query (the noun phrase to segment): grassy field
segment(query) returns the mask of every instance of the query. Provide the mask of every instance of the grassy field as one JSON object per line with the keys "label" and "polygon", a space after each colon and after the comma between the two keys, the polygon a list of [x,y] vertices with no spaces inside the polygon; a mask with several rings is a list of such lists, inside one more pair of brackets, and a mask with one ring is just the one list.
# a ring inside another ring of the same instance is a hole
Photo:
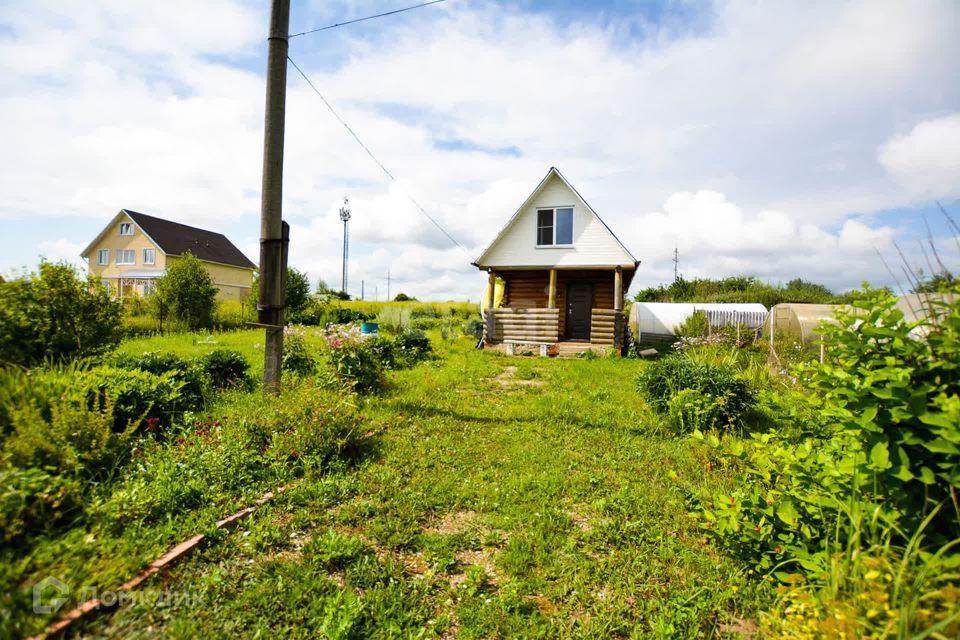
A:
{"label": "grassy field", "polygon": [[[733,479],[713,467],[693,440],[661,437],[661,424],[633,389],[639,361],[612,359],[574,360],[516,359],[475,351],[469,338],[437,343],[441,357],[406,371],[392,372],[386,393],[355,400],[368,430],[364,453],[353,463],[291,479],[291,488],[232,533],[215,532],[203,550],[144,588],[178,595],[170,606],[133,605],[93,618],[82,630],[83,637],[215,637],[228,635],[318,637],[717,637],[750,627],[769,590],[709,544],[690,517],[674,475],[685,484],[721,489]],[[69,532],[39,546],[20,568],[69,575],[70,584],[117,585],[169,544],[197,532],[211,532],[213,522],[270,487],[266,480],[211,494],[216,498],[169,515],[165,520],[118,531],[96,525]],[[125,342],[124,351],[165,350],[192,357],[212,348],[205,336],[180,335]],[[262,333],[250,331],[216,335],[217,346],[239,349],[255,362]],[[224,396],[211,414],[227,414],[255,399],[256,393]]]}
{"label": "grassy field", "polygon": [[[219,538],[153,586],[190,596],[192,606],[128,607],[88,625],[83,634],[92,637],[274,635],[348,637],[703,637],[743,627],[759,606],[756,582],[709,546],[689,517],[671,474],[689,483],[726,483],[691,441],[658,437],[660,425],[632,388],[639,362],[626,360],[517,360],[473,350],[469,338],[445,344],[441,359],[392,375],[388,392],[358,401],[371,431],[369,451],[355,467],[307,477],[233,533]],[[217,335],[218,342],[255,357],[259,331]],[[189,356],[207,347],[188,336],[161,339],[164,348]],[[134,352],[161,347],[155,339],[126,342],[122,348]],[[199,526],[217,514],[202,510],[176,517]]]}

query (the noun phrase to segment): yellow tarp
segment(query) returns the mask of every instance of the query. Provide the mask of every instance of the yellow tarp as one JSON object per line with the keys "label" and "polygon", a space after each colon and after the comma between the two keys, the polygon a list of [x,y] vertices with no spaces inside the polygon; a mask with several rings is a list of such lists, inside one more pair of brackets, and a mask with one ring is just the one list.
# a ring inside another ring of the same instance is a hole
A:
{"label": "yellow tarp", "polygon": [[[505,290],[505,281],[496,277],[494,285],[494,309],[502,306]],[[488,283],[481,298],[480,305],[480,311],[482,315],[485,312],[489,298],[490,286]]]}

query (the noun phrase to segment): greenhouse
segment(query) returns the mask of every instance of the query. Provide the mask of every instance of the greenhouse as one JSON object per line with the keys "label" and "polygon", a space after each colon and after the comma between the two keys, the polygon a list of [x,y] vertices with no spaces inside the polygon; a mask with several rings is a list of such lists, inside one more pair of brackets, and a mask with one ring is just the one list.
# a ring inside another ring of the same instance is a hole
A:
{"label": "greenhouse", "polygon": [[672,341],[676,338],[677,329],[697,311],[703,311],[707,315],[708,323],[711,328],[742,325],[755,329],[763,326],[767,315],[767,309],[760,303],[673,303],[637,302],[632,305],[629,318],[629,327],[640,343]]}
{"label": "greenhouse", "polygon": [[769,330],[768,334],[772,343],[774,336],[782,336],[797,339],[806,347],[820,338],[817,329],[822,320],[832,320],[835,311],[841,305],[795,303],[782,303],[774,306],[771,310],[768,323]]}

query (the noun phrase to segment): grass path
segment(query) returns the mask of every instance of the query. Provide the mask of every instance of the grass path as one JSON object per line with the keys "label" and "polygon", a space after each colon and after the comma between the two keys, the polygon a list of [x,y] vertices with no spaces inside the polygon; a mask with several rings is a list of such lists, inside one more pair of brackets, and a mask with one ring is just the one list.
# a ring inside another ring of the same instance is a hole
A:
{"label": "grass path", "polygon": [[360,401],[374,432],[370,454],[354,468],[308,478],[232,533],[176,568],[152,588],[171,590],[195,604],[165,607],[131,606],[87,626],[86,634],[135,637],[451,637],[740,637],[732,629],[748,629],[759,602],[754,581],[708,545],[688,516],[671,473],[689,484],[719,487],[730,481],[689,440],[667,437],[633,389],[638,361],[517,359],[475,352],[465,339],[452,345],[442,359],[393,375],[388,393]]}

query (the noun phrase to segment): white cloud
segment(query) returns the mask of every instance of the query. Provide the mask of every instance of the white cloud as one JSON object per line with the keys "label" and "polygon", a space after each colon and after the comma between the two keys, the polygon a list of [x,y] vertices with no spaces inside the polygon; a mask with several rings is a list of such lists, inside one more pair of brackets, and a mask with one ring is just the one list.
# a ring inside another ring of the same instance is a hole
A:
{"label": "white cloud", "polygon": [[849,218],[835,234],[815,224],[797,224],[782,212],[765,209],[751,214],[728,200],[724,194],[712,191],[674,193],[668,197],[660,211],[638,216],[624,238],[644,260],[635,282],[641,286],[672,280],[674,247],[679,251],[681,272],[688,277],[713,277],[725,275],[746,274],[781,282],[797,277],[814,278],[835,287],[842,287],[847,282],[850,270],[855,269],[859,278],[877,281],[883,277],[883,264],[876,256],[876,251],[886,252],[892,248],[894,229],[888,226],[872,227],[859,220]]}
{"label": "white cloud", "polygon": [[893,136],[881,146],[878,152],[878,160],[891,175],[909,191],[920,196],[939,198],[960,194],[960,112],[923,121],[915,125],[907,134]]}
{"label": "white cloud", "polygon": [[[889,135],[934,113],[955,113],[960,105],[960,6],[949,1],[855,1],[802,4],[718,2],[698,16],[696,28],[644,24],[639,37],[585,19],[569,26],[510,6],[463,2],[291,41],[291,54],[399,181],[389,182],[293,70],[289,69],[284,209],[293,226],[291,263],[335,285],[340,274],[339,200],[348,193],[354,205],[352,280],[383,278],[387,265],[412,296],[476,296],[478,277],[469,264],[551,166],[558,165],[643,262],[643,277],[656,278],[670,270],[663,254],[677,244],[711,274],[732,270],[808,276],[824,273],[836,283],[858,283],[865,245],[887,242],[894,229],[873,226],[868,213],[917,202],[957,180],[936,159],[950,157],[942,122],[931,134],[922,124],[898,139]],[[184,5],[103,0],[75,6],[40,0],[0,13],[0,74],[0,137],[13,152],[0,158],[0,217],[9,225],[44,216],[90,218],[91,233],[122,206],[203,226],[240,228],[233,239],[255,258],[258,225],[266,16],[264,7],[226,0]],[[369,12],[371,2],[295,4],[291,28],[308,28]],[[454,249],[408,200],[409,193],[468,248]]]}

